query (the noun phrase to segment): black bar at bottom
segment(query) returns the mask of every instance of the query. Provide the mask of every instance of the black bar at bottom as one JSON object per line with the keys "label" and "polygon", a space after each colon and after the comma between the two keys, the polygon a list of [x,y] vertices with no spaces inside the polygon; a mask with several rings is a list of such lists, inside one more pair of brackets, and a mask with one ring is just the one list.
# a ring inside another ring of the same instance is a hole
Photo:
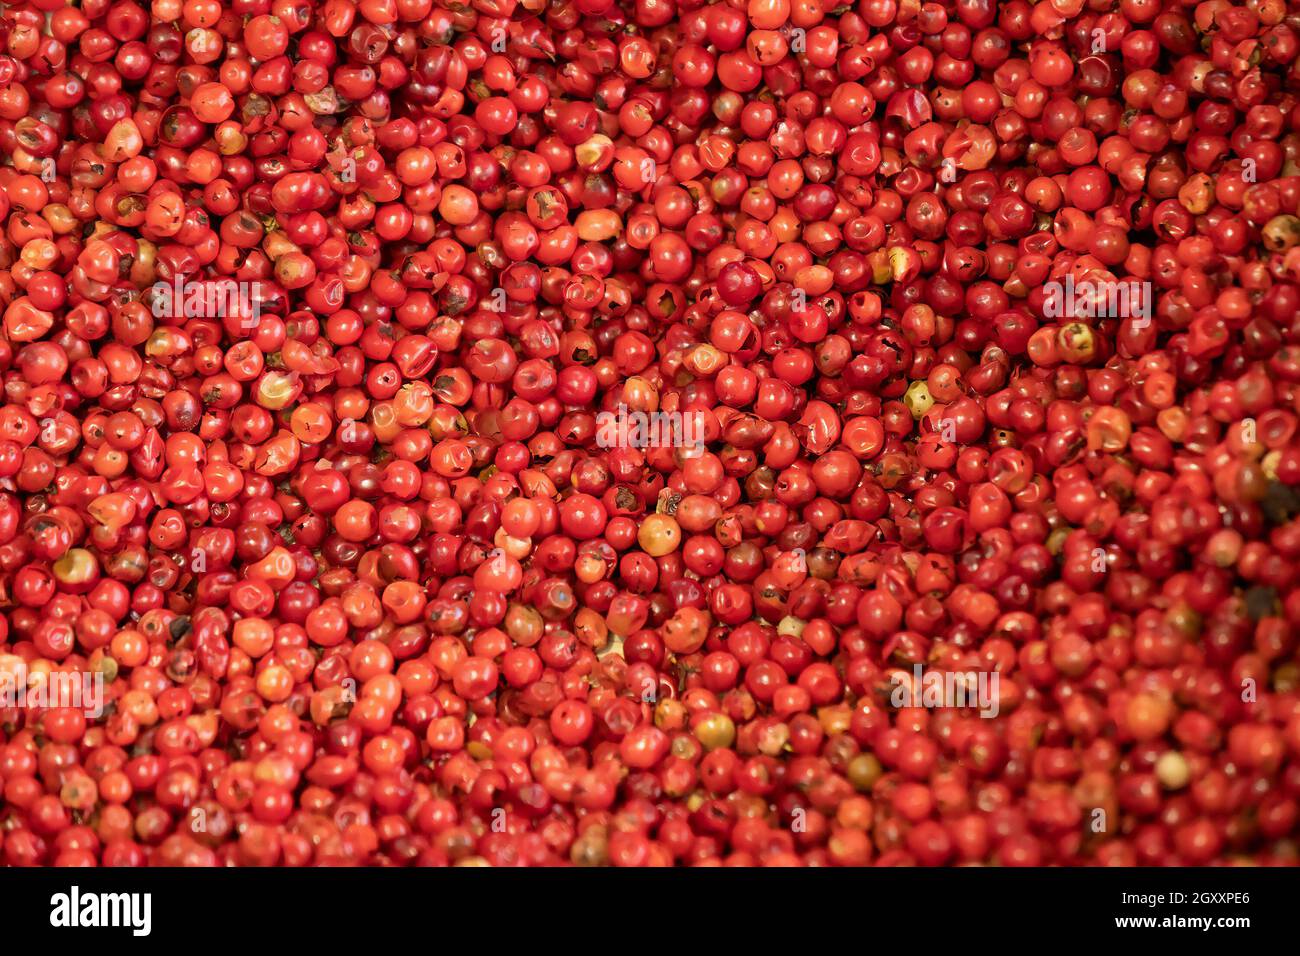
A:
{"label": "black bar at bottom", "polygon": [[1099,936],[1157,941],[1194,934],[1221,944],[1261,929],[1275,933],[1295,926],[1295,870],[1279,868],[1130,869],[839,869],[513,870],[464,867],[439,870],[351,869],[241,870],[85,869],[0,870],[0,898],[7,926],[22,935],[92,934],[126,943],[243,940],[262,952],[271,943],[369,944],[483,933],[483,943],[562,941],[567,935],[581,946],[615,938],[636,949],[723,945],[733,952],[746,939],[765,951],[779,947],[771,933],[811,933],[807,941],[841,933],[880,945],[882,934],[906,945],[1038,938],[1043,942]]}

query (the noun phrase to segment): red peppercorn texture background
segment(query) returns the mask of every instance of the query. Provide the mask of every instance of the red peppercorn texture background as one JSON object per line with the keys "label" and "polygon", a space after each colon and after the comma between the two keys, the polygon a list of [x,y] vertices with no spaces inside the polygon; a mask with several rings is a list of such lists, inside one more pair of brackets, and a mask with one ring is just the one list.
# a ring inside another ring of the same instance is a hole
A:
{"label": "red peppercorn texture background", "polygon": [[[0,7],[0,697],[0,862],[11,865],[1173,865],[1297,863],[1300,786],[1300,1],[1288,0],[253,0],[26,0]],[[994,690],[988,701],[897,697],[932,680]],[[655,442],[609,426],[614,420],[656,424]]]}

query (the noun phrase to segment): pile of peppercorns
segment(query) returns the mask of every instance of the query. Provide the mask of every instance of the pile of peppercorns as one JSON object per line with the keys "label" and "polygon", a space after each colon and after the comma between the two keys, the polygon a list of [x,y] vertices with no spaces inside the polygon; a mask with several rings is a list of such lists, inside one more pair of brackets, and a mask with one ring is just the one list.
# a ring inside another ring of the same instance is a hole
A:
{"label": "pile of peppercorns", "polygon": [[0,690],[0,862],[16,865],[831,865],[1296,863],[1300,768],[1300,435],[1300,2],[1211,0],[721,0],[23,0],[0,12]]}

